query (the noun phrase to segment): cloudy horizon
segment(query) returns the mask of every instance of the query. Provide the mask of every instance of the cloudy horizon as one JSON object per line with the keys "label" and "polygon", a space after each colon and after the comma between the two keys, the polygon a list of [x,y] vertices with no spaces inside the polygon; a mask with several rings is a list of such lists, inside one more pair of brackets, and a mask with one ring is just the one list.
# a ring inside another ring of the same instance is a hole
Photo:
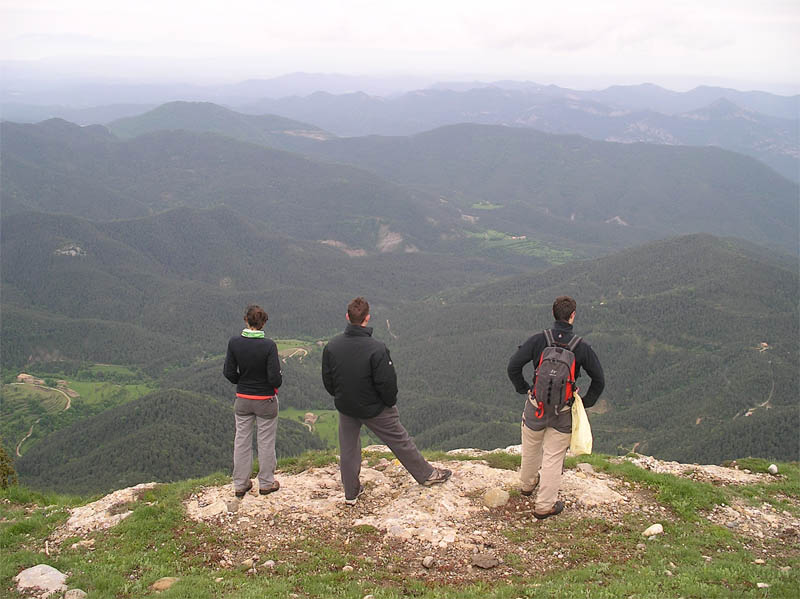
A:
{"label": "cloudy horizon", "polygon": [[794,94],[800,92],[796,55],[800,55],[800,3],[778,0],[759,3],[715,0],[701,5],[681,0],[657,8],[628,0],[617,0],[599,4],[583,0],[552,7],[515,0],[484,3],[447,0],[431,3],[414,0],[391,6],[357,0],[336,4],[311,0],[292,3],[230,1],[225,4],[145,1],[113,8],[98,0],[76,0],[68,5],[54,0],[1,0],[0,55],[6,76],[99,77],[122,80],[218,83],[270,78],[297,72],[393,77],[432,82],[438,80],[523,80],[583,89],[649,82],[680,92],[702,84]]}

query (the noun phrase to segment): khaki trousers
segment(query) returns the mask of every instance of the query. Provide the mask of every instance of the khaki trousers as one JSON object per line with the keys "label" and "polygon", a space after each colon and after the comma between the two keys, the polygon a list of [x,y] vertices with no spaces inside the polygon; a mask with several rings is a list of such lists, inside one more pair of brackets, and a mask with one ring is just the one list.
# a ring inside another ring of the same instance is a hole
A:
{"label": "khaki trousers", "polygon": [[540,431],[533,431],[523,423],[521,436],[522,440],[522,457],[520,473],[521,484],[523,488],[530,489],[536,484],[537,474],[539,478],[539,483],[535,501],[534,510],[541,514],[548,512],[552,509],[558,497],[564,457],[570,444],[570,434],[560,432],[553,428],[546,428]]}

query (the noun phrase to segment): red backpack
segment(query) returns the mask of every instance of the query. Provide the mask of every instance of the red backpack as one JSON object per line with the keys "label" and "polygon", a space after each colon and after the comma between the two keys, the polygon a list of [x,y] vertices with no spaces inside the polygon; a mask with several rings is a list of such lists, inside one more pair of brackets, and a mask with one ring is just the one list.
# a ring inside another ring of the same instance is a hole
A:
{"label": "red backpack", "polygon": [[542,352],[534,377],[532,401],[536,407],[535,416],[542,419],[546,411],[552,411],[556,415],[565,407],[571,404],[575,388],[575,360],[574,349],[581,342],[581,337],[575,336],[565,345],[554,341],[552,330],[544,330],[547,346]]}

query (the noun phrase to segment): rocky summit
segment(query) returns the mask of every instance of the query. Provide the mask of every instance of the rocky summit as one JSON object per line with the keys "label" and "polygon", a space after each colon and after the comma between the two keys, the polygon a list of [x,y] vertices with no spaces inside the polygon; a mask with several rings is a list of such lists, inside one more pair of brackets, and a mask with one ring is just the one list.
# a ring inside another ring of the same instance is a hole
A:
{"label": "rocky summit", "polygon": [[[671,525],[681,519],[673,510],[659,502],[651,487],[586,465],[564,471],[560,496],[567,508],[561,516],[541,522],[533,518],[533,498],[518,494],[518,472],[490,466],[491,451],[459,450],[434,465],[453,469],[451,481],[431,489],[417,484],[384,446],[372,446],[366,449],[360,476],[366,490],[355,506],[346,505],[336,463],[295,473],[278,473],[281,491],[265,496],[258,495],[257,485],[241,500],[235,499],[232,484],[199,487],[183,501],[186,518],[212,527],[219,542],[206,541],[195,550],[207,566],[221,570],[243,568],[252,573],[280,568],[304,556],[304,549],[296,549],[298,543],[323,544],[358,552],[365,563],[391,571],[398,569],[426,580],[453,583],[501,578],[521,571],[531,574],[548,572],[557,565],[581,565],[572,555],[584,532],[592,532],[599,551],[623,562],[634,558],[650,544],[668,539]],[[751,543],[763,539],[779,539],[796,544],[800,538],[800,520],[797,509],[779,510],[768,503],[755,507],[743,500],[716,506],[701,516]],[[72,511],[72,517],[49,538],[54,543],[63,538],[86,537],[115,525],[151,484],[120,491]],[[659,473],[716,484],[743,485],[768,482],[774,477],[725,467],[681,464],[636,455],[609,459],[614,463],[632,466],[635,471]],[[484,499],[492,491],[509,497],[492,508]],[[638,544],[615,543],[615,537],[629,533],[639,536]],[[518,453],[518,447],[496,452]]]}

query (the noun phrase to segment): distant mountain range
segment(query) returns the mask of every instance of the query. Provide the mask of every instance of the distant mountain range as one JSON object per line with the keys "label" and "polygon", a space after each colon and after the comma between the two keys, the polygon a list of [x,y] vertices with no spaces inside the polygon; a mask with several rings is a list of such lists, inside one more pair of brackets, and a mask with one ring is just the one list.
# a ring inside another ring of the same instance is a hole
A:
{"label": "distant mountain range", "polygon": [[[82,128],[57,119],[34,125],[2,123],[3,201],[5,214],[34,209],[97,219],[138,217],[179,206],[205,208],[223,204],[263,223],[268,230],[301,239],[324,241],[349,253],[430,250],[444,251],[498,248],[496,241],[527,241],[505,249],[505,254],[545,258],[565,249],[586,256],[672,234],[707,231],[719,235],[732,235],[797,253],[797,186],[747,157],[711,148],[657,146],[650,144],[612,144],[512,127],[465,125],[447,127],[411,137],[325,139],[325,134],[309,125],[264,117],[247,116],[208,104],[176,104],[112,126],[143,134],[123,142],[98,125]],[[300,144],[308,158],[231,138],[297,148]],[[166,113],[185,130],[161,131]],[[217,134],[186,131],[209,127]],[[312,131],[310,137],[294,135],[298,131]]]}
{"label": "distant mountain range", "polygon": [[[2,119],[20,122],[36,122],[56,117],[82,124],[102,124],[140,114],[168,100],[213,101],[251,114],[284,116],[342,136],[380,135],[408,135],[456,123],[498,124],[533,128],[547,132],[576,134],[598,140],[679,145],[715,146],[753,156],[795,182],[800,181],[800,150],[798,122],[800,118],[800,96],[781,96],[758,91],[742,91],[705,85],[686,92],[676,92],[650,84],[610,87],[603,90],[577,90],[529,82],[447,82],[404,93],[392,93],[377,80],[331,75],[315,75],[299,73],[269,80],[251,80],[232,85],[202,88],[194,86],[102,86],[79,101],[75,89],[47,89],[48,102],[61,96],[64,105],[45,106],[23,102],[24,94],[11,95],[2,100]],[[119,125],[119,134],[129,136],[130,132],[124,123]],[[137,109],[132,99],[137,97],[141,103]],[[98,108],[89,108],[86,101],[94,102]],[[162,109],[161,118],[171,116]],[[254,129],[263,131],[263,123]]]}

